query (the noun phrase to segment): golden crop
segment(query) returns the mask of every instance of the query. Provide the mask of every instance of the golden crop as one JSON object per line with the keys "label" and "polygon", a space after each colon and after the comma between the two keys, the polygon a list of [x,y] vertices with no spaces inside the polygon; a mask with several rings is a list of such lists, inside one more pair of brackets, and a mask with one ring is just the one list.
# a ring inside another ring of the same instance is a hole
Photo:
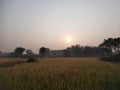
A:
{"label": "golden crop", "polygon": [[[120,67],[119,65],[100,61],[99,58],[40,58],[38,62],[31,63],[27,63],[23,62],[26,60],[15,58],[16,59],[2,58],[0,60],[0,88],[4,88],[4,90],[120,90]],[[16,63],[19,62],[22,61],[22,63]],[[10,66],[9,63],[12,63]]]}

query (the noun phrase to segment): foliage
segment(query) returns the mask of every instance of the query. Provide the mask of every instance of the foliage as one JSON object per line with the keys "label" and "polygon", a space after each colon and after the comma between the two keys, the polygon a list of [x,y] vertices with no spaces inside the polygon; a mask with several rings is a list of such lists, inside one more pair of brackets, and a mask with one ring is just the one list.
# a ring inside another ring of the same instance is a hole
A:
{"label": "foliage", "polygon": [[31,51],[33,50],[26,50],[27,57],[28,56],[33,56],[35,54]]}
{"label": "foliage", "polygon": [[28,59],[27,58],[27,62],[36,62],[38,60],[33,57],[32,57]]}
{"label": "foliage", "polygon": [[112,54],[114,49],[115,52],[113,53],[118,53],[116,54],[120,53],[120,37],[116,38],[112,38],[104,39],[104,43],[103,41],[99,46],[103,48],[106,52],[108,55]]}
{"label": "foliage", "polygon": [[17,56],[21,56],[25,50],[25,49],[21,47],[17,47],[15,50],[16,57]]}
{"label": "foliage", "polygon": [[[106,62],[102,62],[97,58],[54,58],[48,59],[46,58],[45,60],[41,60],[37,63],[27,63],[16,65],[13,67],[0,68],[0,84],[5,86],[6,89],[4,90],[119,90],[120,88],[120,84],[119,86],[120,80],[120,66],[118,65]],[[0,62],[0,64],[6,60],[1,59]],[[9,62],[12,60],[8,60]]]}
{"label": "foliage", "polygon": [[39,54],[44,55],[46,52],[46,48],[45,47],[41,47],[39,51]]}
{"label": "foliage", "polygon": [[99,47],[83,46],[77,45],[69,47],[66,49],[65,50],[65,55],[69,57],[72,56],[70,57],[74,57],[87,56],[103,56],[104,55],[104,51]]}
{"label": "foliage", "polygon": [[112,62],[116,63],[120,63],[120,54],[115,54],[117,55],[113,55],[105,57],[101,57],[101,60],[104,61]]}
{"label": "foliage", "polygon": [[49,50],[50,52],[49,48],[41,47],[39,51],[39,53],[42,57],[49,56]]}

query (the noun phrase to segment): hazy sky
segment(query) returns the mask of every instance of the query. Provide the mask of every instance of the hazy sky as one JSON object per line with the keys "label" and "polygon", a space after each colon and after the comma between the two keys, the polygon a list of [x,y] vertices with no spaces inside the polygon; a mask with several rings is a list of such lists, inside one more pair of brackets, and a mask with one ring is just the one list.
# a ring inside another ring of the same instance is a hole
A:
{"label": "hazy sky", "polygon": [[[35,52],[38,52],[39,48],[43,46],[47,47],[51,49],[63,49],[70,45],[71,44],[92,45],[96,46],[102,42],[104,38],[112,37],[116,37],[120,36],[120,0],[0,0],[0,50],[4,52],[7,51],[12,51],[17,47],[21,46],[27,49],[31,49]],[[69,36],[73,40],[70,44],[65,41],[65,39]]]}

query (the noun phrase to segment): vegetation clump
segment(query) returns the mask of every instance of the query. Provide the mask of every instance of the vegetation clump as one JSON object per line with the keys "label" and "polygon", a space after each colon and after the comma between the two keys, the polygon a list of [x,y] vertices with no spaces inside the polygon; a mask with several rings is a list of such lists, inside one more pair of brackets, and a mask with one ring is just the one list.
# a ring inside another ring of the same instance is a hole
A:
{"label": "vegetation clump", "polygon": [[103,61],[107,61],[116,63],[119,62],[120,64],[120,54],[116,54],[118,55],[113,55],[105,57],[101,57],[102,62]]}
{"label": "vegetation clump", "polygon": [[27,58],[27,62],[37,62],[37,59],[33,57],[32,57],[28,59]]}

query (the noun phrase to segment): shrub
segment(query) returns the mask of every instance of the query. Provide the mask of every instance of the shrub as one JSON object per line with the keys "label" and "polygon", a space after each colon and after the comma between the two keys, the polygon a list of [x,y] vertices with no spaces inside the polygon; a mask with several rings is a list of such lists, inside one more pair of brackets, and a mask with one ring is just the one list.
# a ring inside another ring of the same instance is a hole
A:
{"label": "shrub", "polygon": [[120,54],[116,54],[118,55],[114,55],[106,57],[102,57],[101,60],[103,61],[116,62],[120,62]]}
{"label": "shrub", "polygon": [[28,59],[27,58],[27,62],[36,62],[38,60],[33,57],[32,57]]}

